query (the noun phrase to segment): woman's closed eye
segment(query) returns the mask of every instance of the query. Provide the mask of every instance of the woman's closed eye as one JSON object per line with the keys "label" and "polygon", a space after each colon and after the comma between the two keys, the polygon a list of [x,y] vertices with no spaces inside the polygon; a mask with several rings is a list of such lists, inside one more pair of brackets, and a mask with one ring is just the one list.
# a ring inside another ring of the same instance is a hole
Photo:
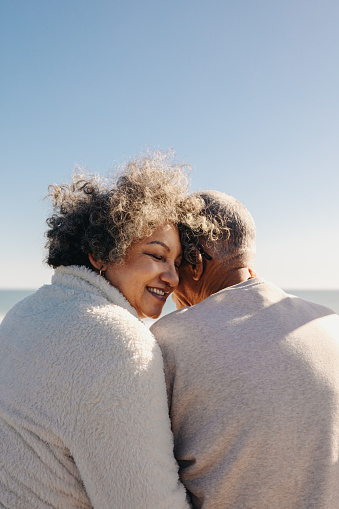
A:
{"label": "woman's closed eye", "polygon": [[[162,255],[158,255],[153,253],[144,253],[151,257],[157,260],[157,261],[161,261],[165,263],[167,262],[167,258],[166,257]],[[181,263],[181,257],[180,260],[176,261],[175,264],[174,264],[177,271],[179,270]]]}
{"label": "woman's closed eye", "polygon": [[163,256],[150,253],[145,253],[149,256],[152,257],[157,260],[161,261],[165,261],[164,257]]}

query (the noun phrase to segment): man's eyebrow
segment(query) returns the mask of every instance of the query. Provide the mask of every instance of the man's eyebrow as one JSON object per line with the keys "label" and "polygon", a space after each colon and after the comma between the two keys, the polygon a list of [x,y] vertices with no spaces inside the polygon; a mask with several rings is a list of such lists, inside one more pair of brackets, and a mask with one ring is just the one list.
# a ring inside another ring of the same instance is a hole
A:
{"label": "man's eyebrow", "polygon": [[168,252],[170,252],[170,248],[164,243],[160,241],[155,241],[157,240],[153,241],[152,241],[146,244],[156,244],[160,245],[165,248]]}

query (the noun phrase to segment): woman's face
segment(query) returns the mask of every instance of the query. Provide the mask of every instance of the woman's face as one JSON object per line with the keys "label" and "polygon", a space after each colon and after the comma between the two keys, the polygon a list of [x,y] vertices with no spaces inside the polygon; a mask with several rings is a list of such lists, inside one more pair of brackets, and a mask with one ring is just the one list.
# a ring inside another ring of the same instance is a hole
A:
{"label": "woman's face", "polygon": [[124,265],[109,264],[105,273],[106,279],[121,292],[137,312],[140,318],[150,317],[155,319],[160,315],[167,298],[178,284],[179,280],[178,271],[182,256],[182,251],[177,228],[169,224],[156,228],[152,236],[134,242],[128,250]]}

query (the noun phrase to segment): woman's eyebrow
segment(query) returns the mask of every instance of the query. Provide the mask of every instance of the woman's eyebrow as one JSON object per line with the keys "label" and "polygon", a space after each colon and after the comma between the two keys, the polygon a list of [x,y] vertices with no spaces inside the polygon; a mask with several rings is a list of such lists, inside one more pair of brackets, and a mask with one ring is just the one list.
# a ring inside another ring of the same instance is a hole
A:
{"label": "woman's eyebrow", "polygon": [[170,252],[170,248],[164,243],[160,241],[155,241],[157,240],[153,241],[152,241],[146,244],[156,244],[160,245],[165,248],[168,252]]}

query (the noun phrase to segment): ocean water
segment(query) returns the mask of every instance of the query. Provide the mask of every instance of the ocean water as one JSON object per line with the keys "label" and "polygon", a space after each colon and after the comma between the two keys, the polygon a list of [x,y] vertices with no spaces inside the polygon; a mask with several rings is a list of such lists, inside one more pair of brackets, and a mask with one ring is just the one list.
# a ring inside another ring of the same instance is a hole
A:
{"label": "ocean water", "polygon": [[323,305],[330,308],[338,314],[339,314],[339,290],[288,290],[287,288],[286,292],[297,296],[303,299]]}
{"label": "ocean water", "polygon": [[[297,296],[298,297],[326,306],[330,308],[339,314],[339,290],[288,290],[287,288],[286,292]],[[0,323],[5,315],[14,304],[26,297],[36,290],[0,290]],[[175,306],[172,300],[171,299],[165,304],[162,316],[175,310]],[[150,326],[155,321],[150,319],[145,319],[145,323]]]}

